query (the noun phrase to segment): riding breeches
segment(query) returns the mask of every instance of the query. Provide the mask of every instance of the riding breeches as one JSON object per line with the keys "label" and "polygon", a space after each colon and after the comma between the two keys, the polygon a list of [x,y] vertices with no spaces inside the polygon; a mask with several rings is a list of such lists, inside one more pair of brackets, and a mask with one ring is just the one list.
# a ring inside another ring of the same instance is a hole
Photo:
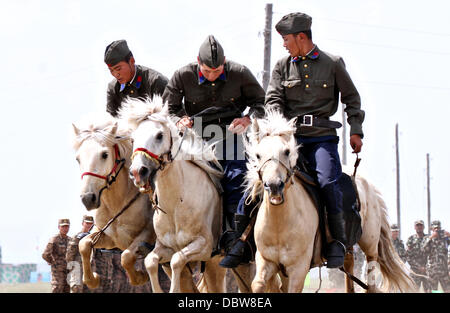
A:
{"label": "riding breeches", "polygon": [[306,159],[310,168],[316,173],[316,177],[321,191],[321,194],[325,202],[328,214],[339,214],[343,209],[343,197],[341,188],[338,182],[339,179],[342,174],[342,170],[338,150],[338,140],[329,140],[329,141],[310,143],[302,143],[301,152]]}

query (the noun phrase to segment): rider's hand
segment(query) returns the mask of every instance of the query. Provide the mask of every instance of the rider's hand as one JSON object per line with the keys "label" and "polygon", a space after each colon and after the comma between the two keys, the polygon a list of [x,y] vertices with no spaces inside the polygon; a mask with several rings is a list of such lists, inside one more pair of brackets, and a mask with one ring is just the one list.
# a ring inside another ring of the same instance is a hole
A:
{"label": "rider's hand", "polygon": [[247,128],[251,123],[251,121],[249,117],[247,116],[245,116],[241,118],[237,118],[233,120],[228,129],[230,131],[239,135],[245,132]]}
{"label": "rider's hand", "polygon": [[357,153],[361,152],[362,145],[363,145],[360,135],[356,134],[352,135],[351,134],[350,141],[350,146],[352,147],[353,151],[352,153]]}
{"label": "rider's hand", "polygon": [[188,116],[184,116],[177,122],[176,126],[180,129],[184,128],[185,127],[192,128],[193,124],[193,122]]}

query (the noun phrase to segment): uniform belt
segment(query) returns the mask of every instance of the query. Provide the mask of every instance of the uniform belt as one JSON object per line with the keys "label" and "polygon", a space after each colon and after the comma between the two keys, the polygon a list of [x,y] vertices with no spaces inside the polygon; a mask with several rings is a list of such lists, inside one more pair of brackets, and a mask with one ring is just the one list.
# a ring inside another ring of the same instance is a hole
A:
{"label": "uniform belt", "polygon": [[336,121],[332,121],[327,118],[316,117],[312,115],[301,115],[303,116],[299,116],[300,126],[312,127],[331,128],[338,128],[343,127],[341,123]]}
{"label": "uniform belt", "polygon": [[101,253],[106,253],[121,254],[123,251],[119,249],[115,248],[113,249],[99,249]]}

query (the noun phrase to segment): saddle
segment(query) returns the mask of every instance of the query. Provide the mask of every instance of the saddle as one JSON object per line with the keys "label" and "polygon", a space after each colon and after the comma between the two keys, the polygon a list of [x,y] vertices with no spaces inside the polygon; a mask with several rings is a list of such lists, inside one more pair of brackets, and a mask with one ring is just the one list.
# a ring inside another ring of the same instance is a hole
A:
{"label": "saddle", "polygon": [[[331,237],[329,232],[326,214],[326,209],[325,204],[320,195],[320,189],[314,172],[309,167],[304,157],[300,154],[294,174],[302,183],[305,189],[310,196],[316,206],[319,218],[319,228],[315,240],[313,258],[311,267],[320,266],[326,258],[326,248]],[[356,185],[353,176],[352,177],[343,172],[338,181],[343,194],[343,208],[345,224],[345,230],[347,239],[346,248],[348,249],[358,242],[362,234],[360,210],[360,202]]]}

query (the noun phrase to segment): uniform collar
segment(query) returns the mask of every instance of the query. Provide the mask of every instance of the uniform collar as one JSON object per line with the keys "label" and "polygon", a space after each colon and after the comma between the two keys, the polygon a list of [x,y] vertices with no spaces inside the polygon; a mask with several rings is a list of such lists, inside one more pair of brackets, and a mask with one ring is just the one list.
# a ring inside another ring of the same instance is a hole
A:
{"label": "uniform collar", "polygon": [[134,85],[138,90],[141,86],[142,82],[142,75],[138,67],[135,64],[135,73],[131,81],[131,83],[121,84],[120,85],[120,90],[118,91],[122,92],[128,84],[130,85]]}
{"label": "uniform collar", "polygon": [[318,58],[320,54],[320,50],[318,49],[317,45],[313,45],[315,46],[307,53],[305,57],[299,56],[293,57],[291,60],[291,62],[295,63],[299,61],[304,60],[307,58],[313,60]]}
{"label": "uniform collar", "polygon": [[[198,83],[199,85],[203,84],[207,80],[204,76],[202,72],[200,70],[200,66],[198,66]],[[225,70],[226,64],[223,71],[218,78],[219,80],[226,81],[226,77]]]}

